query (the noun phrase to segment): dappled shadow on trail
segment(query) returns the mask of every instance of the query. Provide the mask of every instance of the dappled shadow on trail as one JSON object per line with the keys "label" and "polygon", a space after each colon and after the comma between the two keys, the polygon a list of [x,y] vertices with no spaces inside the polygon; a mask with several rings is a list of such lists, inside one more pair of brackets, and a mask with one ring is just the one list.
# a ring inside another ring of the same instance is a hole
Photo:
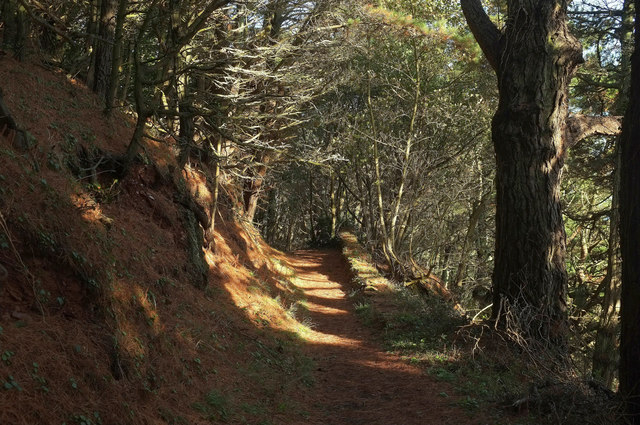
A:
{"label": "dappled shadow on trail", "polygon": [[305,292],[313,329],[306,337],[306,353],[313,358],[317,364],[316,383],[307,396],[306,404],[310,417],[300,424],[315,424],[354,425],[358,424],[401,425],[424,424],[434,425],[455,424],[482,424],[482,420],[470,416],[455,405],[455,398],[446,396],[451,394],[451,389],[445,384],[434,381],[418,367],[409,364],[398,356],[385,352],[371,329],[363,325],[355,316],[353,303],[348,296],[351,286],[351,273],[347,263],[339,251],[301,251],[291,257],[291,265],[297,270],[296,285]]}

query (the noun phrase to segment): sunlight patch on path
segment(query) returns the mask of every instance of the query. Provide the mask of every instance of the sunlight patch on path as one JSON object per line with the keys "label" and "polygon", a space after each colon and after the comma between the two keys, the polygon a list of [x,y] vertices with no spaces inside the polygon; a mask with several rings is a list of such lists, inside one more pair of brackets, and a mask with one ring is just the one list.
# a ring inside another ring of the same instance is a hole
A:
{"label": "sunlight patch on path", "polygon": [[349,311],[342,309],[336,308],[323,306],[315,303],[307,303],[308,309],[311,311],[328,315],[347,315]]}
{"label": "sunlight patch on path", "polygon": [[311,329],[302,336],[304,339],[306,341],[313,344],[319,344],[343,347],[348,347],[355,348],[360,347],[364,344],[361,340],[344,337],[339,336],[325,333]]}
{"label": "sunlight patch on path", "polygon": [[418,376],[425,375],[420,369],[408,366],[404,361],[396,359],[386,355],[379,355],[378,357],[372,360],[367,360],[355,359],[352,363],[362,366],[374,369],[375,370],[391,370],[395,371],[400,370],[406,374]]}

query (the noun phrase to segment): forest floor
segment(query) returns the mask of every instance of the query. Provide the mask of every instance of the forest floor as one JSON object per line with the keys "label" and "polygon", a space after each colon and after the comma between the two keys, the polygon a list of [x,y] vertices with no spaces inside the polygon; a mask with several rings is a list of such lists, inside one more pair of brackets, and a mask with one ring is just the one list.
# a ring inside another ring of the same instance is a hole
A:
{"label": "forest floor", "polygon": [[[123,181],[114,180],[108,172],[85,174],[98,160],[125,151],[134,127],[133,116],[122,110],[105,119],[99,101],[86,87],[68,75],[0,56],[0,76],[5,104],[33,138],[27,150],[14,147],[10,137],[0,137],[0,264],[9,274],[0,285],[0,424],[135,425],[202,425],[213,424],[272,425],[553,424],[610,424],[605,403],[594,403],[586,385],[547,385],[540,390],[529,382],[547,381],[547,368],[538,368],[483,325],[470,326],[468,320],[440,297],[419,295],[380,276],[371,257],[353,235],[341,234],[344,254],[337,250],[300,251],[289,256],[270,247],[239,214],[241,189],[229,178],[218,212],[214,247],[203,250],[207,283],[203,288],[196,284],[188,211],[174,199],[178,185],[203,202],[211,196],[203,170],[194,165],[181,169],[175,165],[176,141],[144,140],[143,158]],[[516,400],[529,400],[512,411]]]}
{"label": "forest floor", "polygon": [[290,265],[297,271],[295,283],[305,293],[312,331],[306,336],[305,351],[317,364],[317,383],[307,395],[306,403],[310,415],[305,424],[475,424],[488,423],[475,412],[473,416],[454,405],[453,400],[447,395],[453,392],[448,384],[436,381],[421,368],[410,364],[399,356],[385,351],[374,329],[362,323],[355,314],[353,303],[348,294],[352,291],[352,275],[347,262],[339,251],[301,251],[292,256]]}
{"label": "forest floor", "polygon": [[90,157],[125,151],[133,129],[131,117],[122,112],[106,119],[95,96],[76,80],[34,64],[17,62],[5,56],[0,61],[3,98],[16,120],[29,131],[34,143],[26,152],[15,149],[10,138],[0,137],[0,263],[10,274],[0,287],[0,424],[135,425],[149,424],[196,425],[215,423],[255,424],[482,424],[480,412],[464,410],[449,383],[436,380],[423,365],[387,351],[380,327],[356,314],[360,299],[347,259],[338,251],[303,251],[289,256],[267,246],[251,225],[236,220],[234,197],[224,200],[216,230],[215,250],[206,250],[208,285],[203,289],[193,285],[183,209],[174,201],[174,181],[183,181],[193,193],[208,194],[202,173],[189,169],[177,175],[171,145],[145,140],[145,164],[138,164],[124,182],[110,181],[107,172],[96,182],[81,173]]}

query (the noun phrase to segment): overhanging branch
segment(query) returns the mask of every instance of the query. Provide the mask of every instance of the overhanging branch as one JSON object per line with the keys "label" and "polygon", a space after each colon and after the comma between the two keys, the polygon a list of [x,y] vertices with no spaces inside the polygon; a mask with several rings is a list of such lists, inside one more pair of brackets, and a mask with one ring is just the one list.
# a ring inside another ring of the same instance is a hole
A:
{"label": "overhanging branch", "polygon": [[500,52],[500,42],[501,32],[491,20],[485,11],[480,0],[461,0],[460,3],[469,28],[480,46],[489,63],[496,72],[498,71]]}
{"label": "overhanging branch", "polygon": [[611,136],[616,136],[620,134],[622,126],[622,117],[618,116],[587,116],[579,114],[571,115],[567,118],[567,125],[565,135],[565,148],[571,148],[581,141],[590,136],[596,135]]}

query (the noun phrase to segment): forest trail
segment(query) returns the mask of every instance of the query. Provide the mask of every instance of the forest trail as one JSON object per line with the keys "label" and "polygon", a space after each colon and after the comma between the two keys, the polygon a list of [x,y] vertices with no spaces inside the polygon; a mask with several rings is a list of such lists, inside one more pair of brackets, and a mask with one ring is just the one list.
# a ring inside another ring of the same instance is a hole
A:
{"label": "forest trail", "polygon": [[396,355],[385,352],[381,347],[373,330],[364,325],[355,315],[353,303],[348,297],[351,275],[348,265],[340,251],[300,251],[291,257],[291,264],[297,272],[296,285],[305,292],[313,329],[306,339],[307,353],[317,364],[316,381],[304,403],[310,415],[304,424],[343,425],[408,425],[481,424],[486,422],[477,417],[473,417],[454,405],[456,398],[444,396],[443,391],[451,396],[451,389],[447,384],[435,381],[420,368],[409,364]]}

